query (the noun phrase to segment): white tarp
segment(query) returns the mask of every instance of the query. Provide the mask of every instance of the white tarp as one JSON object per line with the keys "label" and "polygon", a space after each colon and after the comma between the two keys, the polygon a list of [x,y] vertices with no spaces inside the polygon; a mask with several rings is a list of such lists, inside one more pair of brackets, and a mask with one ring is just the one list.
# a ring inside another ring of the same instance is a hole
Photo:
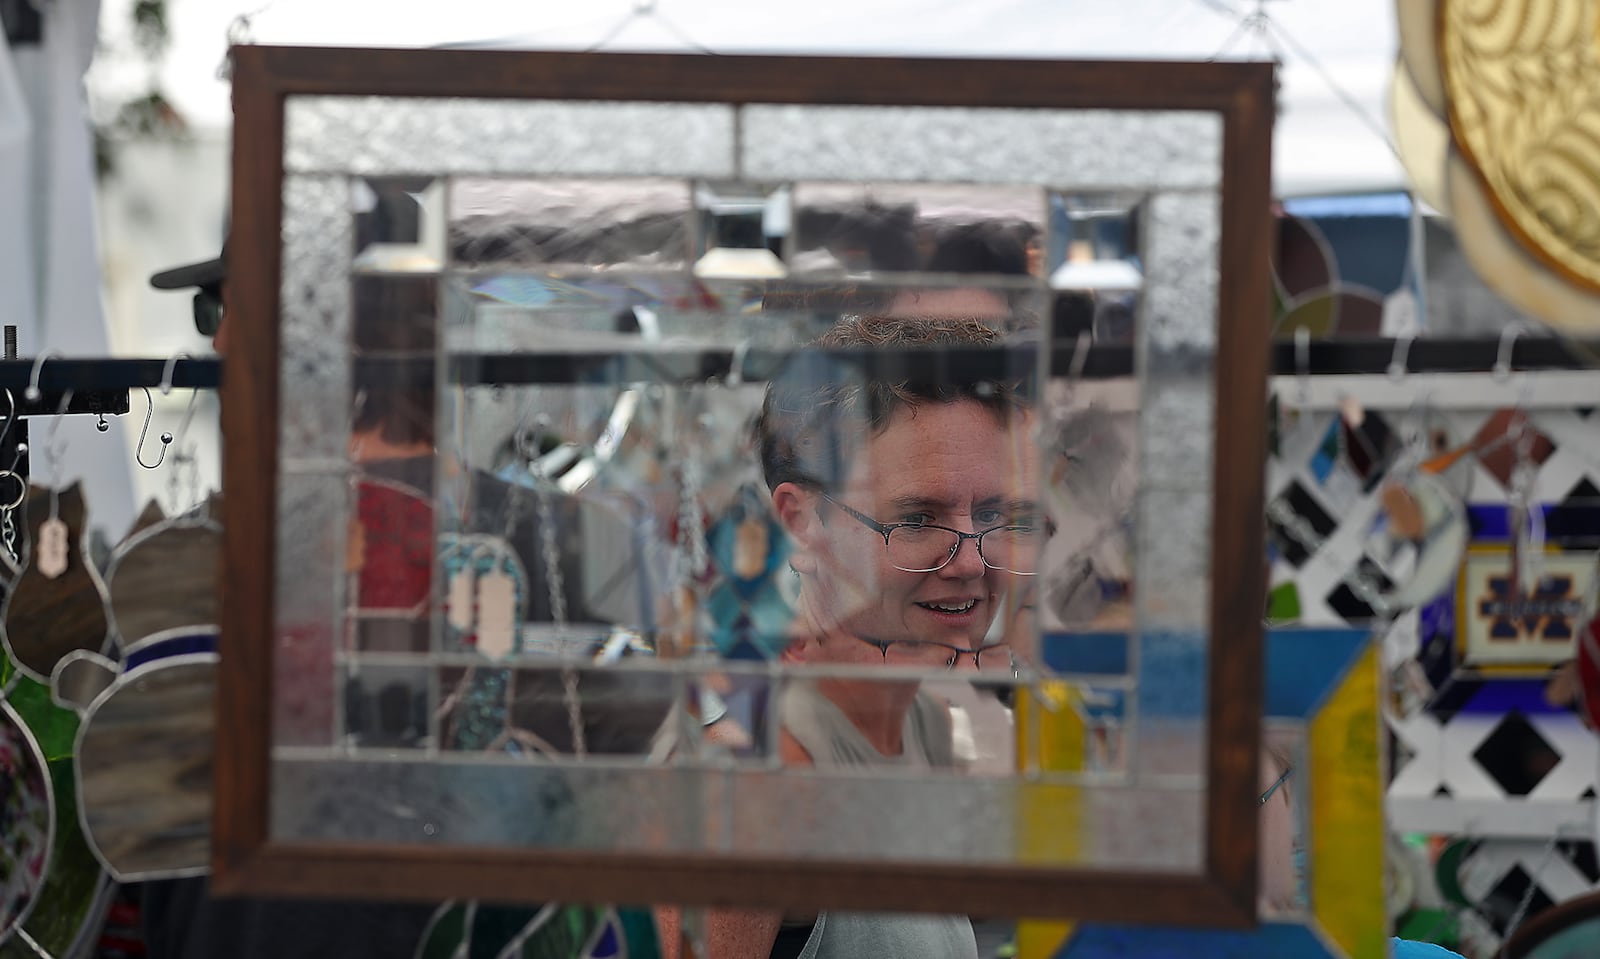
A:
{"label": "white tarp", "polygon": [[[4,195],[5,213],[0,215],[0,250],[5,263],[0,284],[8,309],[4,322],[19,326],[19,356],[30,357],[54,351],[67,356],[104,356],[111,353],[102,301],[94,197],[94,154],[82,80],[96,49],[100,0],[54,0],[40,5],[44,20],[42,44],[9,47],[0,63],[0,195]],[[104,434],[96,430],[93,416],[64,417],[55,438],[64,450],[61,464],[53,464],[47,454],[48,419],[32,424],[32,473],[35,483],[83,481],[95,526],[118,538],[132,520],[131,461],[121,421]],[[14,118],[16,92],[29,113],[25,123]]]}

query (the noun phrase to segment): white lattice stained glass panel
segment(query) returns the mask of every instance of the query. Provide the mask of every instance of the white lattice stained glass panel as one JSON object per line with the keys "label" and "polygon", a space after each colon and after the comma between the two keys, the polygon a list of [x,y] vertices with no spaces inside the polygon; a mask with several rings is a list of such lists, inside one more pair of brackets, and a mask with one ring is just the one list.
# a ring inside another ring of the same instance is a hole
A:
{"label": "white lattice stained glass panel", "polygon": [[349,477],[343,472],[285,472],[278,478],[275,545],[274,650],[274,688],[273,743],[277,746],[327,746],[333,742],[336,717],[335,657],[344,605],[344,574],[346,558],[346,533],[349,521]]}
{"label": "white lattice stained glass panel", "polygon": [[1146,188],[1210,189],[1218,185],[1220,173],[1221,118],[1214,114],[1191,112],[1075,111],[930,107],[755,105],[742,109],[741,174],[755,180],[862,180],[1028,184],[1089,189]]}
{"label": "white lattice stained glass panel", "polygon": [[287,177],[283,192],[283,255],[280,294],[280,378],[279,451],[286,464],[344,464],[350,417],[351,384],[348,358],[351,324],[350,288],[347,276],[351,260],[352,236],[348,181],[341,176]]}
{"label": "white lattice stained glass panel", "polygon": [[670,176],[724,178],[734,176],[734,108],[727,104],[535,101],[334,96],[289,97],[285,117],[285,169],[290,172],[337,172],[367,175],[429,174],[437,173],[575,176]]}

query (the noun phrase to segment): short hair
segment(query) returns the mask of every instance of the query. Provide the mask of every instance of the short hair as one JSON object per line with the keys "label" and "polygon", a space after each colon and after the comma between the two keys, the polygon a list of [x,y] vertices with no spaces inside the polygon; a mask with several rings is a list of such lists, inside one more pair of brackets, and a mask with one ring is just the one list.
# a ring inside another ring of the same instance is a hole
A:
{"label": "short hair", "polygon": [[[755,430],[764,479],[770,491],[787,481],[813,488],[834,489],[843,483],[849,469],[849,452],[860,440],[884,430],[898,411],[931,403],[948,404],[969,399],[992,411],[1001,424],[1028,404],[1021,382],[985,380],[930,382],[866,380],[850,375],[847,368],[824,359],[820,362],[791,362],[769,385]],[[931,347],[992,347],[1004,343],[1003,333],[979,318],[866,315],[845,318],[802,351],[801,357],[819,357],[823,350]]]}

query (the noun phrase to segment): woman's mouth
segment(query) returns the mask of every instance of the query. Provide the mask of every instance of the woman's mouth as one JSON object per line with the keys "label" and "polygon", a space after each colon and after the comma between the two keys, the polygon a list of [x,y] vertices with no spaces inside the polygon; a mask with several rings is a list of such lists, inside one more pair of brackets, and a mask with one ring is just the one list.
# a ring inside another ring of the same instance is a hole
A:
{"label": "woman's mouth", "polygon": [[961,601],[919,602],[915,605],[933,612],[948,615],[960,615],[970,612],[976,607],[978,600],[974,598]]}

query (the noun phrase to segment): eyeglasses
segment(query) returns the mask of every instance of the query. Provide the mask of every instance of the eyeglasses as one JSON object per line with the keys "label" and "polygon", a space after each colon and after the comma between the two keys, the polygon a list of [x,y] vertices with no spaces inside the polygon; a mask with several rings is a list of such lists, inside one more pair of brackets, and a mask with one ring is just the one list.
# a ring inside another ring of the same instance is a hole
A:
{"label": "eyeglasses", "polygon": [[931,572],[944,568],[955,556],[964,540],[974,539],[980,557],[988,568],[1024,575],[1035,575],[1041,546],[1052,532],[1048,525],[1001,525],[976,533],[965,532],[942,526],[917,523],[882,524],[823,492],[821,497],[851,517],[883,537],[889,562],[894,568],[909,572]]}
{"label": "eyeglasses", "polygon": [[203,289],[194,295],[192,302],[194,320],[197,331],[204,337],[214,337],[219,329],[224,312],[223,301],[218,293]]}
{"label": "eyeglasses", "polygon": [[885,661],[888,661],[890,647],[900,646],[911,652],[926,647],[936,647],[947,651],[951,654],[944,667],[953,671],[965,656],[970,655],[975,668],[982,669],[981,658],[984,653],[996,651],[996,655],[1005,654],[1007,666],[1011,664],[1009,647],[1002,644],[982,646],[975,649],[935,641],[915,640],[881,640],[856,636],[861,641],[878,648]]}
{"label": "eyeglasses", "polygon": [[1285,769],[1283,772],[1259,798],[1258,806],[1264,806],[1280,787],[1282,787],[1293,771],[1292,766]]}

